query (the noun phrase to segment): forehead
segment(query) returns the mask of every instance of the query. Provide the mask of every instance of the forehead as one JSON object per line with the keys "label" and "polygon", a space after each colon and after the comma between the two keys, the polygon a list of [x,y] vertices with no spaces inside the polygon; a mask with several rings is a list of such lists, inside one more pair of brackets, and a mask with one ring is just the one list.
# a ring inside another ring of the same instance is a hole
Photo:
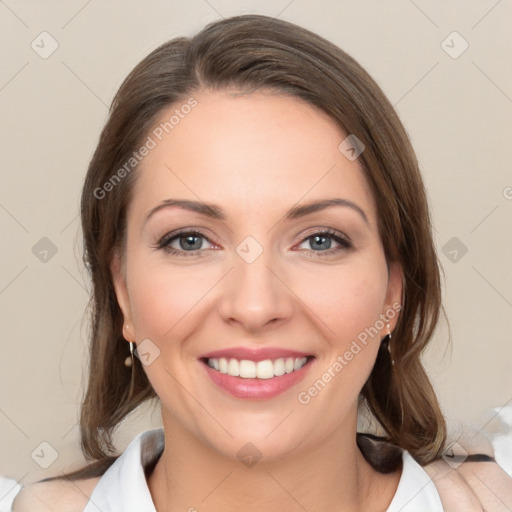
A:
{"label": "forehead", "polygon": [[234,214],[267,211],[319,198],[341,197],[356,201],[366,208],[369,218],[375,215],[373,200],[361,167],[357,160],[351,161],[339,150],[339,145],[347,136],[328,115],[301,99],[272,92],[258,92],[246,94],[227,91],[205,91],[194,94],[195,107],[183,108],[188,104],[194,104],[187,98],[164,111],[150,133],[155,145],[139,166],[133,199],[134,207],[148,209],[169,196],[223,204],[228,211],[231,207]]}

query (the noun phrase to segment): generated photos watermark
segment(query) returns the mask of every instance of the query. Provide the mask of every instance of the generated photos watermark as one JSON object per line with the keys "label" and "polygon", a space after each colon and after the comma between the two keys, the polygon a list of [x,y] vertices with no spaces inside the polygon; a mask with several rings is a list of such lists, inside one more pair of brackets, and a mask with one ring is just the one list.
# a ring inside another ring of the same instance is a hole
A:
{"label": "generated photos watermark", "polygon": [[398,313],[402,307],[399,302],[395,302],[385,313],[381,313],[373,325],[364,329],[357,336],[351,343],[349,347],[343,354],[339,354],[336,359],[318,379],[307,389],[298,393],[297,398],[300,404],[304,405],[308,405],[314,397],[318,396],[319,393],[358,355],[371,339],[380,334],[389,321],[393,319]]}
{"label": "generated photos watermark", "polygon": [[150,153],[163,139],[167,135],[199,104],[194,97],[190,97],[187,102],[182,104],[180,107],[175,109],[169,119],[161,123],[156,127],[152,131],[147,137],[144,143],[127,160],[108,180],[104,182],[102,186],[95,188],[93,194],[96,199],[101,200],[110,192],[128,175],[135,169],[142,160],[150,154]]}

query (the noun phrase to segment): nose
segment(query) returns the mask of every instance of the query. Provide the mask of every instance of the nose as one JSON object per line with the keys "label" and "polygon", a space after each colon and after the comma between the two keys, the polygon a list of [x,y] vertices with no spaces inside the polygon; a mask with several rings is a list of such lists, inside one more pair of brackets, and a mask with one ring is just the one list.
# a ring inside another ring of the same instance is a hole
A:
{"label": "nose", "polygon": [[219,305],[219,311],[222,318],[227,323],[238,326],[244,330],[253,334],[266,331],[287,322],[292,316],[294,308],[294,296],[292,291],[286,283],[286,277],[284,271],[277,263],[269,251],[264,251],[255,261],[249,262],[234,253],[234,263],[233,268],[225,278]]}

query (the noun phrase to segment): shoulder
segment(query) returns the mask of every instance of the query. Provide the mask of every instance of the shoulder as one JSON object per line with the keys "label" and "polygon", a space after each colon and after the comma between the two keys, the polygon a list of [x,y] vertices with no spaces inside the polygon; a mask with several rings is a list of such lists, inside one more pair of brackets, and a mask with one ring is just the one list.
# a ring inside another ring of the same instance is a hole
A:
{"label": "shoulder", "polygon": [[70,481],[66,480],[53,480],[31,484],[23,488],[14,500],[12,512],[82,512],[86,506],[93,491],[101,477],[87,479]]}
{"label": "shoulder", "polygon": [[499,510],[504,505],[512,509],[512,477],[505,472],[499,465],[492,461],[478,462],[464,462],[457,466],[451,466],[441,459],[423,467],[429,475],[436,487],[446,510],[459,510],[462,502],[468,511],[484,509],[490,511]]}

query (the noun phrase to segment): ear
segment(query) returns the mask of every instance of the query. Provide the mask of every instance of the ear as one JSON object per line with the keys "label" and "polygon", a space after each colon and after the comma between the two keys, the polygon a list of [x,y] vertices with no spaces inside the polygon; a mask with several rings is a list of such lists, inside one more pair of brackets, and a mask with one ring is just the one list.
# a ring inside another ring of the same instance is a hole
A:
{"label": "ear", "polygon": [[110,267],[115,291],[118,303],[124,317],[123,326],[123,337],[128,341],[135,341],[135,329],[132,320],[131,309],[126,279],[126,271],[124,261],[117,251],[112,260]]}
{"label": "ear", "polygon": [[390,330],[393,331],[397,324],[400,310],[402,309],[402,302],[403,298],[402,294],[403,290],[403,273],[401,265],[397,262],[389,263],[388,282],[387,291],[382,313],[388,318],[389,322]]}

